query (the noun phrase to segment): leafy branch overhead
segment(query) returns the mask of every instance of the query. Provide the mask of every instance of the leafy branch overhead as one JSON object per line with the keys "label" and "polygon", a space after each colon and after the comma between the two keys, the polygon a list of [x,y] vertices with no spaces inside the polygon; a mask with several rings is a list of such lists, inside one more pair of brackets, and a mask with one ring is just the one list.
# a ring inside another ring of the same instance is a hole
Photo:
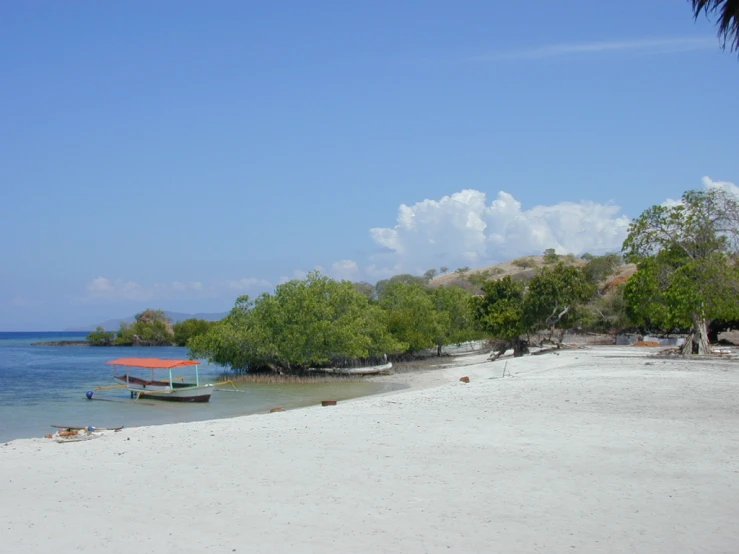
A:
{"label": "leafy branch overhead", "polygon": [[739,0],[689,0],[691,3],[695,19],[703,14],[712,19],[716,18],[716,22],[718,29],[718,35],[723,49],[728,42],[731,51],[739,51]]}

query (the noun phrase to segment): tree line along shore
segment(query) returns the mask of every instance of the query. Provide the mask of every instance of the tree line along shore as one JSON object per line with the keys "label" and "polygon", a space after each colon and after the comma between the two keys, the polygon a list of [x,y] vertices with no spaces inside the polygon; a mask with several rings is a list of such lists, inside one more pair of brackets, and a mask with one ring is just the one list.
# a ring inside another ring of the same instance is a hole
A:
{"label": "tree line along shore", "polygon": [[721,331],[739,328],[739,199],[718,187],[702,191],[687,191],[678,204],[652,206],[632,222],[621,252],[598,255],[559,255],[552,247],[539,256],[525,257],[488,268],[430,269],[422,276],[403,274],[373,283],[338,281],[316,272],[280,285],[271,293],[239,297],[226,318],[216,322],[192,319],[173,324],[161,310],[148,309],[114,333],[98,328],[87,337],[90,345],[188,346],[192,357],[205,358],[239,372],[297,373],[316,368],[358,366],[412,358],[431,349],[440,356],[443,346],[487,338],[499,354],[512,347],[516,356],[525,354],[530,344],[561,343],[566,332],[685,334],[682,354],[707,354]]}

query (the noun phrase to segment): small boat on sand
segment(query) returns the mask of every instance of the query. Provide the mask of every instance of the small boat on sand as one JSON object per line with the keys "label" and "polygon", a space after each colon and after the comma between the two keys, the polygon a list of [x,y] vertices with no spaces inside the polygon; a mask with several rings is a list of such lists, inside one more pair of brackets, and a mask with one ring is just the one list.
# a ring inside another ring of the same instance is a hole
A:
{"label": "small boat on sand", "polygon": [[389,374],[393,364],[389,362],[381,365],[350,368],[310,368],[309,371],[345,375],[353,375],[357,376],[376,375]]}
{"label": "small boat on sand", "polygon": [[[115,366],[113,379],[121,385],[113,386],[119,388],[126,387],[131,393],[131,397],[135,399],[143,398],[167,401],[204,403],[209,401],[213,390],[213,384],[201,384],[198,369],[200,362],[196,360],[185,360],[150,358],[120,358],[106,363]],[[185,381],[183,376],[173,376],[173,369],[194,366],[194,375],[191,382]],[[99,390],[113,387],[97,387]],[[93,396],[88,392],[88,399]]]}

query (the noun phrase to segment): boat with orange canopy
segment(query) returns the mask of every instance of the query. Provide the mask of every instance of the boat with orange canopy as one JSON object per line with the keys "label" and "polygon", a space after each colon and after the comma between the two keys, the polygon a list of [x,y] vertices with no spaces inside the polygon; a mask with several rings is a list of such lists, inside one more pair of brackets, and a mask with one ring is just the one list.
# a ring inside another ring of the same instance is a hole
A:
{"label": "boat with orange canopy", "polygon": [[[189,402],[197,402],[201,403],[209,401],[213,390],[214,384],[201,384],[198,369],[201,362],[197,360],[192,360],[149,358],[120,358],[106,363],[115,366],[113,379],[120,384],[115,387],[126,387],[131,393],[131,397],[135,399],[146,398],[166,401]],[[174,376],[173,370],[187,367],[194,367],[194,381],[186,382],[183,376]],[[88,399],[93,396],[88,392]]]}

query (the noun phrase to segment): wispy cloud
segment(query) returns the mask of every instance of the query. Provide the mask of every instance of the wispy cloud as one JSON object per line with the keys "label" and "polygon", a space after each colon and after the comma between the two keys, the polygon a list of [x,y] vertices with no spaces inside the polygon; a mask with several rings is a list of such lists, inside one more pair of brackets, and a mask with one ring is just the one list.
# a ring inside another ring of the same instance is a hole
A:
{"label": "wispy cloud", "polygon": [[12,306],[25,308],[26,307],[38,306],[43,305],[41,301],[20,296],[16,296],[10,302]]}
{"label": "wispy cloud", "polygon": [[112,279],[100,275],[86,284],[85,295],[77,299],[80,303],[86,303],[118,301],[159,301],[177,298],[210,298],[247,292],[269,289],[273,287],[272,283],[264,279],[252,277],[228,280],[218,280],[207,283],[197,281],[187,282],[179,281],[144,284],[132,280]]}
{"label": "wispy cloud", "polygon": [[177,281],[170,283],[159,283],[149,286],[143,285],[133,281],[126,281],[122,279],[111,279],[101,276],[89,282],[86,286],[86,296],[83,301],[108,300],[121,300],[142,301],[170,297],[176,294],[189,294],[202,292],[204,288],[201,282],[190,282],[186,283]]}
{"label": "wispy cloud", "polygon": [[243,292],[257,288],[271,288],[272,284],[268,281],[260,278],[247,277],[237,280],[230,281],[228,285],[231,290],[239,291]]}
{"label": "wispy cloud", "polygon": [[717,46],[716,39],[712,37],[685,37],[677,38],[640,39],[566,44],[555,44],[515,50],[495,52],[491,54],[478,57],[480,61],[553,58],[577,55],[617,52],[647,54],[662,54],[703,49]]}

